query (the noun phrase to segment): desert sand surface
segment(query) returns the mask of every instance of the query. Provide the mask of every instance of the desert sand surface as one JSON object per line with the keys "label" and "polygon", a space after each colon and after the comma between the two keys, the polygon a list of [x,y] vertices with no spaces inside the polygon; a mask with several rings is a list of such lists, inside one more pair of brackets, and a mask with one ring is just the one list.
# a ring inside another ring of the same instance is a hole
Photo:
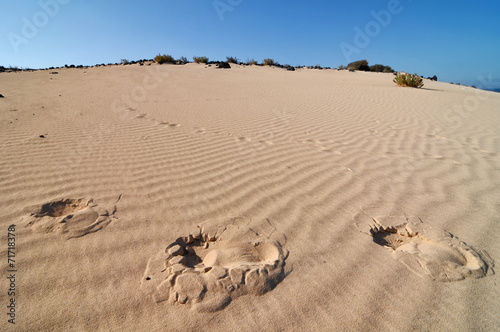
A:
{"label": "desert sand surface", "polygon": [[[422,89],[396,87],[392,74],[303,69],[292,72],[278,68],[233,66],[228,70],[200,65],[137,65],[0,73],[0,174],[0,212],[2,269],[0,299],[3,308],[0,330],[37,331],[495,331],[500,325],[500,286],[493,262],[500,260],[500,94],[428,80]],[[9,296],[8,237],[15,236],[15,295]],[[15,298],[15,325],[8,322],[10,298]]]}

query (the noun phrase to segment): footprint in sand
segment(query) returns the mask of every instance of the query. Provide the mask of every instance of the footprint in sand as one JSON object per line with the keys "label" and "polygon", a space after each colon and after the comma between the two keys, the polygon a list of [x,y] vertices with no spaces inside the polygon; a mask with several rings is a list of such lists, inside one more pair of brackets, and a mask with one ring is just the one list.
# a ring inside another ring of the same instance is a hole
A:
{"label": "footprint in sand", "polygon": [[405,222],[396,226],[383,226],[376,217],[371,219],[375,224],[370,225],[370,234],[376,244],[389,248],[393,257],[401,262],[416,274],[425,277],[429,277],[434,280],[445,282],[462,280],[469,277],[480,278],[493,273],[494,262],[485,251],[479,253],[450,233],[434,231],[424,226],[422,222],[406,218]]}
{"label": "footprint in sand", "polygon": [[[310,145],[314,147],[319,151],[328,153],[332,153],[337,155],[341,155],[342,154],[341,152],[337,150],[333,150],[326,147],[321,140],[315,139],[306,139],[308,140],[303,140],[301,141],[302,143]],[[336,143],[336,142],[332,140],[327,140],[329,141],[324,140],[324,142],[329,143]]]}
{"label": "footprint in sand", "polygon": [[243,137],[245,136],[241,136],[236,138],[238,139],[236,140],[243,142],[251,142],[252,140],[251,138]]}
{"label": "footprint in sand", "polygon": [[67,239],[81,237],[99,230],[107,226],[115,217],[116,205],[111,213],[107,210],[99,206],[91,199],[64,199],[44,204],[40,207],[34,209],[27,218],[27,227],[31,227],[35,232],[44,233],[57,233],[66,237]]}
{"label": "footprint in sand", "polygon": [[208,131],[205,128],[201,127],[195,127],[196,133],[203,134],[204,134]]}
{"label": "footprint in sand", "polygon": [[171,123],[167,121],[156,121],[155,119],[155,122],[159,125],[161,125],[171,127],[179,127],[180,125],[181,124]]}
{"label": "footprint in sand", "polygon": [[150,260],[140,285],[147,293],[151,294],[156,302],[168,301],[172,303],[185,304],[198,311],[213,312],[224,308],[235,298],[246,294],[261,295],[273,289],[285,276],[284,270],[286,254],[282,249],[280,244],[246,226],[240,226],[245,218],[233,218],[226,220],[203,223],[187,236],[181,237],[166,247],[165,252]]}

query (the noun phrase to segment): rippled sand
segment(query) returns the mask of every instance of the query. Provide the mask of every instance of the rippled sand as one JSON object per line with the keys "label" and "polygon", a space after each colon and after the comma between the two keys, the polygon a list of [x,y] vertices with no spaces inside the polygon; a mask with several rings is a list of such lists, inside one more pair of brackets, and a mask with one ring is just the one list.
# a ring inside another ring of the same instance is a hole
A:
{"label": "rippled sand", "polygon": [[[291,72],[279,68],[234,66],[226,70],[196,64],[180,65],[137,65],[0,74],[0,179],[0,221],[3,232],[2,256],[7,257],[7,227],[16,223],[16,327],[20,330],[203,331],[320,331],[495,330],[500,324],[500,290],[493,262],[500,260],[500,113],[500,94],[426,80],[423,89],[397,88],[390,74],[305,69]],[[0,303],[8,304],[7,282],[3,282]],[[0,326],[12,329],[4,314]]]}

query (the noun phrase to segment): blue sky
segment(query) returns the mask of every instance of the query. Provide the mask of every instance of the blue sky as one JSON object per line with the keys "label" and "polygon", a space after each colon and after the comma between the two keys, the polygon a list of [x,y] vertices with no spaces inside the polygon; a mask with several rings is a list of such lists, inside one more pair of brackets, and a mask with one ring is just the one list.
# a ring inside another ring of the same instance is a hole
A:
{"label": "blue sky", "polygon": [[[216,0],[153,0],[149,1],[61,0],[5,0],[0,3],[0,65],[37,68],[69,64],[84,65],[153,58],[158,53],[170,54],[175,57],[207,56],[212,60],[224,60],[226,56],[235,56],[242,60],[272,58],[282,64],[299,65],[317,65],[335,67],[355,60],[366,59],[372,64],[385,64],[397,69],[428,76],[437,75],[439,80],[480,86],[481,80],[500,88],[500,1],[414,0],[353,0],[349,1],[313,0],[306,1]],[[380,13],[380,21],[376,20],[373,13]]]}

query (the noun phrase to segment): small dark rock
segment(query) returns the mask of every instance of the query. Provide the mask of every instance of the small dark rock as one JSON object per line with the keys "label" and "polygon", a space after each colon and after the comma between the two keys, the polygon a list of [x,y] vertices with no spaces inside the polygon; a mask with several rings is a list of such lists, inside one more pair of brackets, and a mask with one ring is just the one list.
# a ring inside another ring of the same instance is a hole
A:
{"label": "small dark rock", "polygon": [[0,93],[0,98],[4,98],[5,97],[1,94]]}
{"label": "small dark rock", "polygon": [[45,138],[45,136],[43,135],[38,136],[41,138]]}
{"label": "small dark rock", "polygon": [[231,68],[230,64],[227,62],[221,62],[218,64],[218,68],[227,69]]}
{"label": "small dark rock", "polygon": [[54,71],[49,74],[58,74],[58,72]]}

